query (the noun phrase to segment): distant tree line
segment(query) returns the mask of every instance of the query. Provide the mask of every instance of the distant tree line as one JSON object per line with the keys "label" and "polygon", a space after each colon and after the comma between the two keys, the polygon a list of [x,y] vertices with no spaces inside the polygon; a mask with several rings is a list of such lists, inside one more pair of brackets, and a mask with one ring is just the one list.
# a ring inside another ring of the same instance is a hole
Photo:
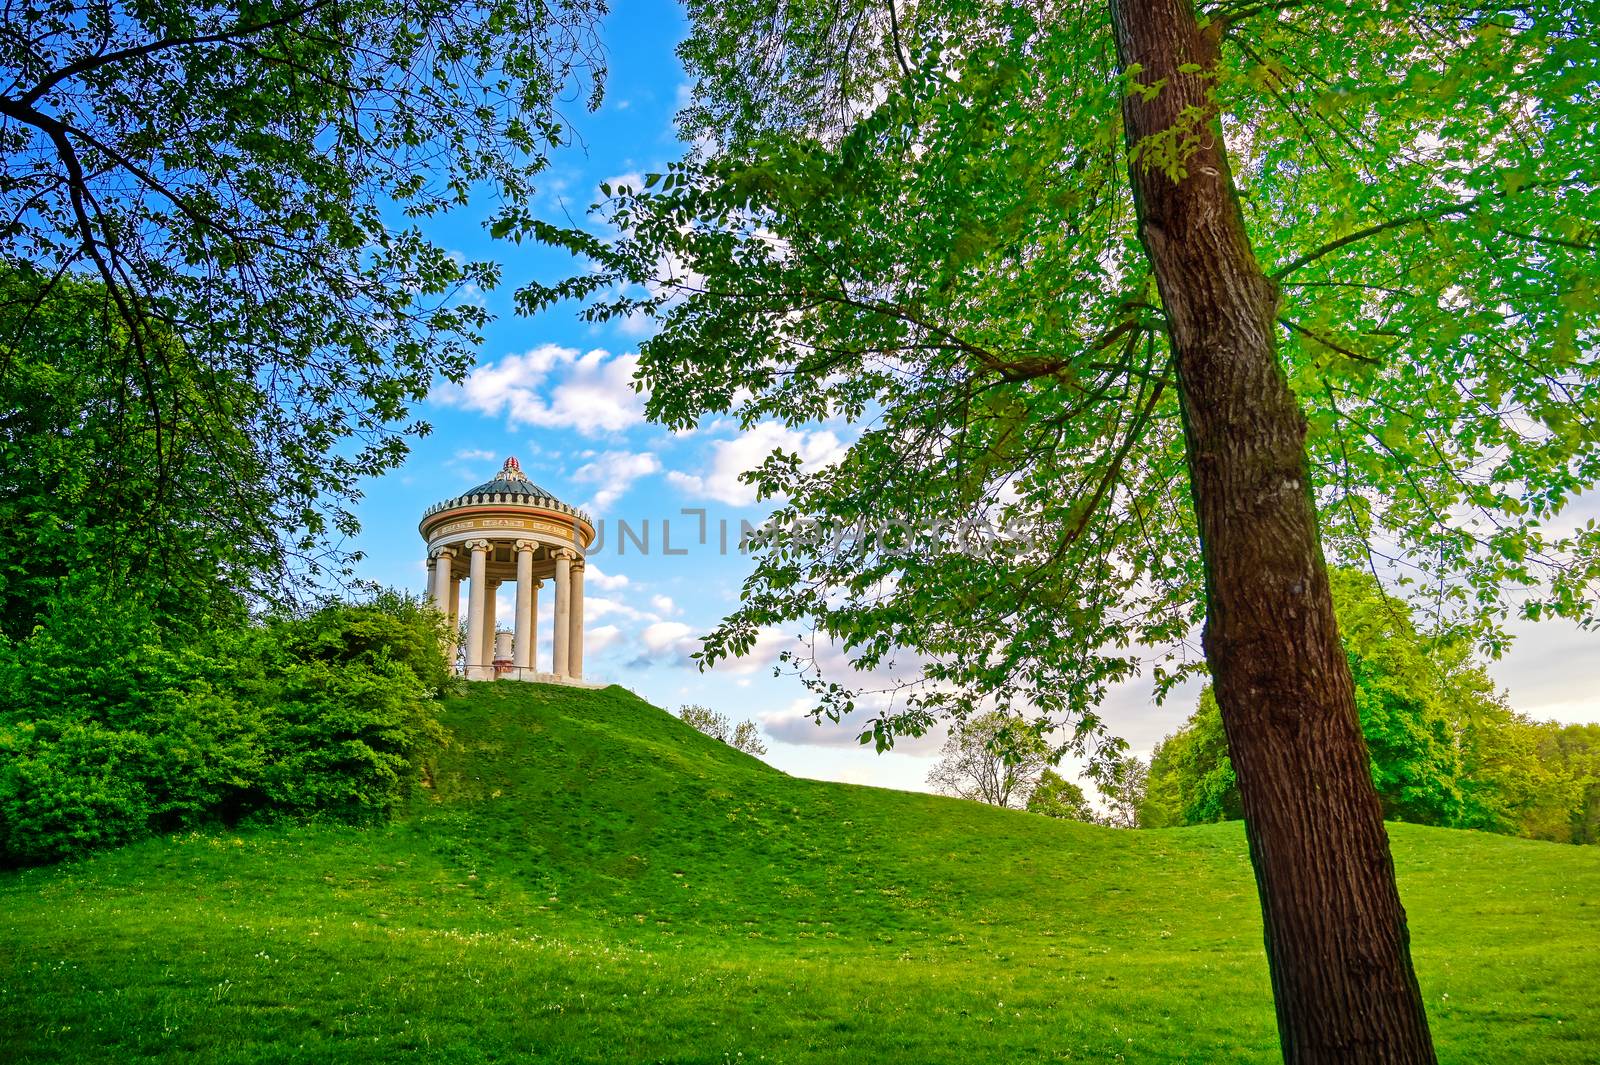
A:
{"label": "distant tree line", "polygon": [[[1340,627],[1356,688],[1356,702],[1370,755],[1374,782],[1387,818],[1415,823],[1466,828],[1569,843],[1600,843],[1600,724],[1565,724],[1535,721],[1513,710],[1463,643],[1429,638],[1418,631],[1407,605],[1382,592],[1373,576],[1343,569],[1332,574]],[[1217,703],[1208,686],[1191,718],[1153,751],[1145,792],[1138,806],[1138,824],[1149,828],[1240,819],[1242,810]]]}
{"label": "distant tree line", "polygon": [[[1384,593],[1370,574],[1344,568],[1331,574],[1340,629],[1356,688],[1356,703],[1370,756],[1373,780],[1387,819],[1582,844],[1600,842],[1600,725],[1538,722],[1512,710],[1463,641],[1431,638],[1418,631],[1408,604]],[[1149,763],[1129,755],[1109,760],[1093,777],[1099,804],[1051,767],[1054,750],[1045,737],[1016,716],[988,712],[953,728],[928,781],[941,793],[1049,815],[1122,827],[1160,828],[1242,819],[1242,807],[1218,705],[1208,685],[1187,722],[1157,746]]]}

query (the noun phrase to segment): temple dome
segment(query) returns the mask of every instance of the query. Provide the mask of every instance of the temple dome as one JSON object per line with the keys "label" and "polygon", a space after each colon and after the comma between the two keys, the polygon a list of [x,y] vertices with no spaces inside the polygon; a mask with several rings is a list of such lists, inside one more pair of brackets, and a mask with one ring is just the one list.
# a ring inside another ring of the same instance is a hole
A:
{"label": "temple dome", "polygon": [[515,457],[508,457],[500,471],[490,480],[472,488],[458,496],[428,507],[425,517],[460,507],[502,503],[532,505],[582,517],[582,512],[561,501],[528,478]]}
{"label": "temple dome", "polygon": [[554,498],[551,494],[535,484],[526,476],[515,457],[508,457],[504,465],[494,478],[461,494],[469,496],[496,493],[503,493],[543,500]]}

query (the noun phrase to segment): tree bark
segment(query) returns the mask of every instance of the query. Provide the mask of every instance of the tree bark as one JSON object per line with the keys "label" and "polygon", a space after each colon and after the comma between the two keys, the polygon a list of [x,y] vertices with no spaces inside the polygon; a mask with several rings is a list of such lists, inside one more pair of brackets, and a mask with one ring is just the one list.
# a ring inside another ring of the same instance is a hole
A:
{"label": "tree bark", "polygon": [[1263,914],[1265,939],[1284,1057],[1289,1063],[1432,1063],[1436,1060],[1409,949],[1409,936],[1353,695],[1350,671],[1339,640],[1309,482],[1304,420],[1275,353],[1277,292],[1255,256],[1241,215],[1206,74],[1218,69],[1218,26],[1200,27],[1189,0],[1111,0],[1119,65],[1147,90],[1126,95],[1123,115],[1130,151],[1172,131],[1184,157],[1178,178],[1136,161],[1129,164],[1142,242],[1157,281],[1176,364],[1190,476],[1203,550],[1207,600],[1204,645],[1238,781]]}

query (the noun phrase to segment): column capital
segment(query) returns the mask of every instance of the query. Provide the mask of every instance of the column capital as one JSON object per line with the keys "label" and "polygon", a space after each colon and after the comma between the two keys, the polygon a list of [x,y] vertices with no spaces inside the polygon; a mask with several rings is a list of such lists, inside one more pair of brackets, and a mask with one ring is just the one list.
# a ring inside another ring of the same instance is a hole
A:
{"label": "column capital", "polygon": [[456,554],[455,548],[449,545],[434,548],[430,553],[430,557],[435,559],[440,558],[454,558]]}
{"label": "column capital", "polygon": [[555,560],[564,560],[570,562],[581,559],[577,552],[570,548],[559,548],[554,553]]}
{"label": "column capital", "polygon": [[471,551],[487,551],[490,547],[490,542],[486,539],[475,539],[464,542],[464,546]]}
{"label": "column capital", "polygon": [[536,550],[541,545],[536,541],[525,539],[518,539],[514,541],[514,548],[517,552],[532,551]]}

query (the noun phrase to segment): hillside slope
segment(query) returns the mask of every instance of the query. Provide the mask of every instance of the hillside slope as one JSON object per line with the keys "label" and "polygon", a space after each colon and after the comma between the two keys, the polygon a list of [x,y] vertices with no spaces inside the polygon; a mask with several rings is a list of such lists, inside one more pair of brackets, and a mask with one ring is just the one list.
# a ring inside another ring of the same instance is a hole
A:
{"label": "hillside slope", "polygon": [[[81,863],[0,876],[0,1060],[59,1061],[543,1061],[1274,1061],[1275,1037],[1253,882],[1238,825],[1134,833],[1066,823],[936,797],[794,779],[705,737],[619,688],[590,692],[506,683],[476,686],[448,707],[455,746],[438,757],[407,816],[387,827],[285,826],[151,841]],[[1445,1061],[1594,1062],[1600,1054],[1600,851],[1397,824],[1392,834],[1421,977]]]}

